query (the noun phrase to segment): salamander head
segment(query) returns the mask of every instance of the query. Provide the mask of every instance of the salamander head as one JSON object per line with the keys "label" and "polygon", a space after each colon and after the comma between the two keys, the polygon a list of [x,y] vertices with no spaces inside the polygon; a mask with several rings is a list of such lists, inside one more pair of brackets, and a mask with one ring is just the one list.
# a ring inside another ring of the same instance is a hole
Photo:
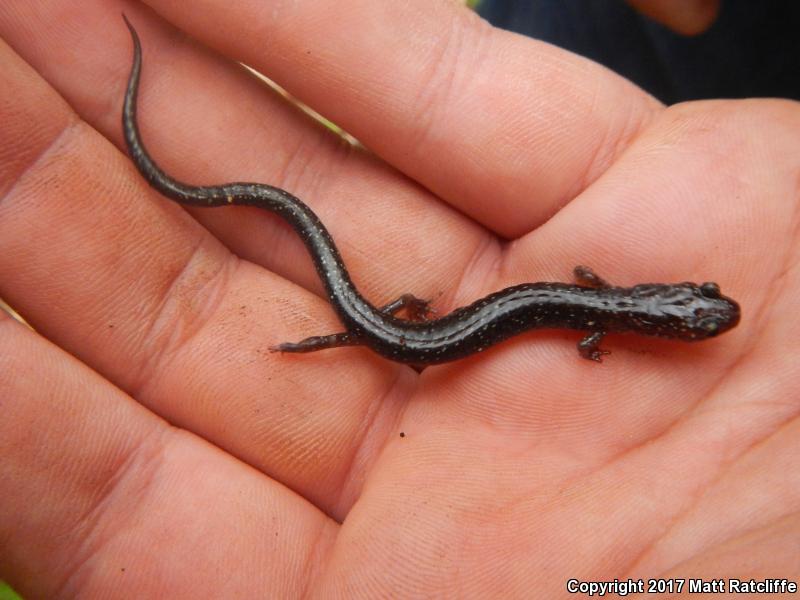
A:
{"label": "salamander head", "polygon": [[699,284],[686,282],[672,285],[650,284],[635,286],[632,291],[634,297],[645,300],[646,309],[631,318],[635,324],[632,330],[641,333],[686,341],[697,341],[716,336],[736,326],[740,318],[740,308],[737,302],[721,294],[718,284],[711,282]]}

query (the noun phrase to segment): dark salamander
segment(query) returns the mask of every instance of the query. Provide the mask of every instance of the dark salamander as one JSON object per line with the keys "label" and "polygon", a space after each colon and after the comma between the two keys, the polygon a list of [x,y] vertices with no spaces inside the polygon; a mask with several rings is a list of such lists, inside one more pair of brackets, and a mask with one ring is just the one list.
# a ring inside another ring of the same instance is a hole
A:
{"label": "dark salamander", "polygon": [[[461,359],[523,332],[540,328],[560,328],[586,331],[587,335],[577,344],[581,356],[598,362],[606,352],[598,347],[606,333],[627,332],[695,342],[716,336],[734,327],[741,317],[737,302],[722,295],[716,283],[643,284],[625,288],[611,286],[586,267],[575,267],[577,285],[558,283],[530,283],[513,286],[494,293],[439,318],[427,320],[427,302],[406,294],[384,307],[375,307],[359,293],[352,281],[331,236],[316,215],[301,201],[284,190],[264,184],[239,183],[202,187],[192,186],[176,181],[157,166],[144,147],[136,122],[136,103],[141,67],[141,50],[138,34],[125,18],[133,40],[134,49],[133,64],[125,96],[122,122],[126,143],[135,165],[150,185],[167,197],[182,204],[203,207],[234,205],[255,206],[279,215],[298,233],[309,251],[331,304],[344,326],[345,332],[308,338],[296,343],[283,343],[272,349],[283,352],[307,352],[347,345],[364,345],[390,360],[417,365],[435,364]],[[402,309],[407,310],[408,320],[394,316]]]}

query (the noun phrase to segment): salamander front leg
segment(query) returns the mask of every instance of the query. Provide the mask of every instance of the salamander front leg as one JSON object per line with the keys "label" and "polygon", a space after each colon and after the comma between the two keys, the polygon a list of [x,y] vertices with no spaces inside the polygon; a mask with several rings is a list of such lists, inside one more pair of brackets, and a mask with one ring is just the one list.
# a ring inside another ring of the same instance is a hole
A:
{"label": "salamander front leg", "polygon": [[612,286],[609,283],[598,275],[589,267],[583,265],[574,266],[573,274],[578,284],[594,288],[608,288]]}
{"label": "salamander front leg", "polygon": [[312,352],[325,349],[344,346],[359,345],[359,340],[347,332],[323,336],[314,336],[306,338],[296,343],[284,343],[268,348],[272,352],[301,353]]}
{"label": "salamander front leg", "polygon": [[399,311],[405,309],[408,320],[415,321],[425,321],[436,312],[429,307],[430,301],[415,297],[413,294],[408,293],[400,296],[399,298],[380,308],[381,312],[394,316]]}
{"label": "salamander front leg", "polygon": [[578,350],[580,355],[584,358],[598,362],[602,362],[602,355],[610,354],[610,352],[600,349],[599,345],[606,333],[605,331],[595,331],[586,335],[577,345]]}

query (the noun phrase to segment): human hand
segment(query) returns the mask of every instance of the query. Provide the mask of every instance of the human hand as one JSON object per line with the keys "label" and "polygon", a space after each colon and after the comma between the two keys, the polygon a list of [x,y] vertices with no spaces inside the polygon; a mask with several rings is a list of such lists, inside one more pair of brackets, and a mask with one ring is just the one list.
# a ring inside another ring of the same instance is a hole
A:
{"label": "human hand", "polygon": [[[2,77],[0,88],[0,293],[36,327],[38,336],[6,319],[2,324],[0,452],[0,574],[28,596],[197,595],[218,588],[230,596],[365,595],[563,596],[568,578],[796,576],[788,549],[797,537],[796,424],[798,372],[792,352],[797,334],[796,223],[800,114],[795,103],[770,101],[692,103],[665,109],[639,90],[596,65],[547,45],[491,29],[453,3],[270,3],[266,12],[248,4],[151,2],[161,15],[227,57],[249,63],[359,138],[375,155],[345,145],[260,85],[235,64],[182,36],[140,6],[123,2],[51,2],[0,5]],[[601,367],[576,357],[577,333],[540,331],[520,336],[477,357],[417,373],[352,347],[295,357],[269,354],[269,346],[338,328],[299,240],[270,214],[241,208],[187,212],[148,189],[122,152],[119,112],[132,51],[121,10],[137,25],[145,48],[139,118],[148,147],[169,173],[196,184],[250,179],[284,187],[309,203],[332,231],[362,292],[377,304],[407,292],[435,298],[440,314],[511,283],[569,278],[572,265],[586,262],[614,284],[712,278],[743,305],[743,323],[723,337],[697,345],[613,335],[604,344],[613,354]]]}

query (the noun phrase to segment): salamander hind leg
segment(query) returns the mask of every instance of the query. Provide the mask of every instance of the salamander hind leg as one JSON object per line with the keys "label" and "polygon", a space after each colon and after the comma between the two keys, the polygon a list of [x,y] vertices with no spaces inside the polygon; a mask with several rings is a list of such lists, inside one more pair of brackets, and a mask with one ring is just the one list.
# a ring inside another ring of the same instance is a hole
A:
{"label": "salamander hind leg", "polygon": [[412,294],[408,293],[402,295],[395,300],[380,308],[381,312],[394,316],[398,312],[405,309],[408,320],[415,321],[426,321],[431,316],[435,315],[435,311],[429,307],[430,301],[418,298]]}
{"label": "salamander hind leg", "polygon": [[612,286],[609,283],[594,272],[594,270],[589,267],[583,265],[579,265],[573,268],[574,277],[578,284],[593,288],[608,288]]}
{"label": "salamander hind leg", "polygon": [[347,332],[340,333],[322,336],[314,336],[306,338],[296,343],[287,342],[276,345],[269,348],[270,352],[303,353],[312,352],[325,349],[344,346],[358,345],[361,341]]}
{"label": "salamander hind leg", "polygon": [[602,362],[602,356],[610,354],[610,352],[599,348],[599,345],[606,333],[605,331],[597,331],[587,334],[577,345],[577,347],[580,355],[584,358],[598,362]]}

